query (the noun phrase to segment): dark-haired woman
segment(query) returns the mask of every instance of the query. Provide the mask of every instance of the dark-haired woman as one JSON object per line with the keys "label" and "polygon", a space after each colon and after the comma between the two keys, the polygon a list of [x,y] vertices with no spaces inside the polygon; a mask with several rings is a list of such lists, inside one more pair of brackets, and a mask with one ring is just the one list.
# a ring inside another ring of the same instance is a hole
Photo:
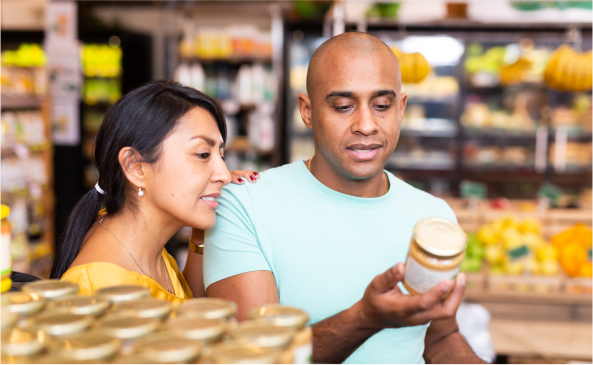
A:
{"label": "dark-haired woman", "polygon": [[[193,296],[175,261],[164,249],[166,242],[181,228],[187,226],[208,230],[216,223],[215,211],[222,187],[232,180],[223,160],[223,149],[226,138],[226,127],[222,110],[214,100],[194,89],[170,81],[156,81],[129,92],[108,111],[95,139],[94,162],[99,171],[99,180],[96,186],[79,201],[70,215],[63,238],[57,247],[55,259],[50,277],[78,283],[82,294],[90,294],[102,287],[124,284],[137,284],[150,288],[151,296],[179,303]],[[101,205],[105,205],[105,213],[99,214]],[[235,182],[242,182],[239,177],[234,177]]]}

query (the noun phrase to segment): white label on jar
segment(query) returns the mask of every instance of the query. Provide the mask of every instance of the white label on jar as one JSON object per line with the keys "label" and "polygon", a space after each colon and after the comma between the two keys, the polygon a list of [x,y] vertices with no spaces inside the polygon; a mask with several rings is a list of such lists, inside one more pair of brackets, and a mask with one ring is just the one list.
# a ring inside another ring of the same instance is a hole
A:
{"label": "white label on jar", "polygon": [[11,250],[11,238],[10,231],[7,233],[2,232],[1,236],[0,259],[0,267],[1,275],[3,276],[10,273],[12,265]]}
{"label": "white label on jar", "polygon": [[420,293],[425,293],[434,287],[439,283],[445,280],[451,279],[459,272],[459,266],[451,270],[443,271],[432,270],[423,266],[420,264],[409,255],[406,262],[405,275],[405,281],[412,289]]}
{"label": "white label on jar", "polygon": [[307,344],[300,346],[294,348],[294,364],[311,364],[312,362],[312,355],[313,351],[312,344],[311,342],[307,343]]}

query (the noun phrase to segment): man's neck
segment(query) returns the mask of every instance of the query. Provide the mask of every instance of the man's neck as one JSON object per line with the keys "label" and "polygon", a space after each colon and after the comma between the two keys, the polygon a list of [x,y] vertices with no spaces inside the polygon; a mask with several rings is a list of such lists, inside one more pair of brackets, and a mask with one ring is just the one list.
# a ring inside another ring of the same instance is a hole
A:
{"label": "man's neck", "polygon": [[[367,198],[373,198],[383,196],[386,192],[386,188],[389,184],[383,171],[382,170],[378,173],[371,177],[366,179],[352,179],[344,176],[334,169],[332,165],[323,158],[319,158],[317,153],[310,164],[310,171],[316,179],[329,188],[338,192],[356,197]],[[304,165],[309,166],[309,160],[306,160]]]}

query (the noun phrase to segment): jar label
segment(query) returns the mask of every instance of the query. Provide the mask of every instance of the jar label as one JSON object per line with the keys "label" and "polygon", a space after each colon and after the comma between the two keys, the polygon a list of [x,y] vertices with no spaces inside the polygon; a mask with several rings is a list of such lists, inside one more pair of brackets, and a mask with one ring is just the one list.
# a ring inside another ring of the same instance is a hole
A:
{"label": "jar label", "polygon": [[12,265],[11,248],[11,237],[10,230],[7,232],[2,232],[1,236],[0,259],[0,265],[1,275],[4,276],[10,274]]}
{"label": "jar label", "polygon": [[311,342],[307,343],[307,344],[300,346],[294,348],[294,364],[311,364],[312,362],[312,355],[313,351],[312,344]]}
{"label": "jar label", "polygon": [[414,290],[420,293],[425,293],[434,287],[439,283],[445,280],[453,279],[459,270],[459,266],[451,270],[443,271],[432,270],[423,266],[410,256],[409,255],[406,262],[405,277],[406,284],[410,286]]}

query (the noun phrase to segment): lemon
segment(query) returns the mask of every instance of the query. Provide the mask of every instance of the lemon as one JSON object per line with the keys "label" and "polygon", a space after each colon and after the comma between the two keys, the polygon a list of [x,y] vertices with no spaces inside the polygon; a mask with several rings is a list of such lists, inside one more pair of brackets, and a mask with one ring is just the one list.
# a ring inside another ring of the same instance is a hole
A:
{"label": "lemon", "polygon": [[538,261],[542,262],[548,259],[557,260],[558,256],[557,249],[556,251],[555,247],[549,244],[546,244],[536,249],[536,257]]}

